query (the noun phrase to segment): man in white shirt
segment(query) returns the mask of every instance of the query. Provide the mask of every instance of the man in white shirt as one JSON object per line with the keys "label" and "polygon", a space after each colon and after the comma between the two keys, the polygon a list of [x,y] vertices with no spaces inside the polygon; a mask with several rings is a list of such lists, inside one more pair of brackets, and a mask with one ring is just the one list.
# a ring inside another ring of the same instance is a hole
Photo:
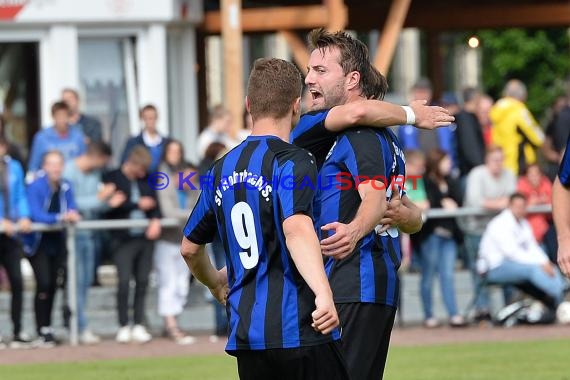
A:
{"label": "man in white shirt", "polygon": [[486,277],[490,283],[509,285],[521,285],[528,283],[550,297],[554,302],[555,307],[563,300],[564,280],[561,274],[535,240],[531,227],[525,218],[527,202],[523,194],[515,193],[509,199],[509,206],[489,223],[485,231],[481,242],[477,264],[478,272]]}

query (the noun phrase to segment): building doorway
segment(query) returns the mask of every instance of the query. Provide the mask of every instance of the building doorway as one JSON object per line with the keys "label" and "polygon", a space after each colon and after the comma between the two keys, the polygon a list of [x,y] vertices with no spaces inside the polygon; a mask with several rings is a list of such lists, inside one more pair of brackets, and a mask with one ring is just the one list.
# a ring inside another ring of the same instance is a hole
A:
{"label": "building doorway", "polygon": [[19,148],[23,156],[27,157],[28,150],[34,135],[40,127],[39,55],[38,42],[27,42],[7,43],[1,42],[0,47],[0,110],[4,123],[0,129],[0,133],[4,133],[4,137]]}

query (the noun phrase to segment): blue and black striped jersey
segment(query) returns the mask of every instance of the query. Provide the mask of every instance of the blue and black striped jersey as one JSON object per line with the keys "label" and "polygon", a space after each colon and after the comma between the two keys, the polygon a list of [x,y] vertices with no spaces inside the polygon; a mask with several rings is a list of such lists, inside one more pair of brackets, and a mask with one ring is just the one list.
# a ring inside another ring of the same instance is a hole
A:
{"label": "blue and black striped jersey", "polygon": [[329,110],[319,111],[304,113],[290,135],[290,139],[291,143],[307,150],[313,154],[316,160],[318,170],[320,170],[325,160],[326,156],[336,139],[337,133],[329,131],[325,127],[325,120],[328,114]]}
{"label": "blue and black striped jersey", "polygon": [[567,187],[570,186],[570,136],[568,137],[565,153],[562,161],[560,166],[558,176],[560,181],[563,185]]}
{"label": "blue and black striped jersey", "polygon": [[[321,182],[327,184],[318,191],[317,199],[321,206],[317,227],[336,221],[348,224],[353,220],[361,203],[361,198],[358,192],[358,183],[370,179],[377,180],[386,191],[387,202],[391,199],[392,191],[397,188],[402,194],[405,175],[405,161],[403,152],[392,132],[388,130],[375,130],[371,128],[350,129],[338,137],[327,158],[320,172]],[[350,256],[342,260],[327,259],[325,265],[336,303],[364,302],[385,304],[396,307],[398,302],[399,284],[397,273],[401,260],[398,229],[392,228],[379,236],[374,230],[357,243],[355,250]],[[328,186],[332,182],[337,186]]]}
{"label": "blue and black striped jersey", "polygon": [[[314,204],[317,234],[322,233],[320,227],[328,223],[338,221],[346,224],[353,220],[361,201],[354,181],[358,176],[381,177],[386,179],[388,201],[390,199],[392,184],[399,184],[403,190],[405,174],[405,160],[402,148],[395,135],[389,129],[352,129],[340,135],[329,131],[325,128],[325,121],[329,110],[305,113],[291,133],[291,143],[308,150],[315,155],[319,171],[319,188]],[[398,230],[393,228],[379,236],[373,231],[359,242],[354,253],[342,261],[326,260],[326,268],[336,302],[372,302],[396,306],[398,302],[399,284],[397,273],[401,259]]]}
{"label": "blue and black striped jersey", "polygon": [[313,156],[308,152],[272,136],[251,136],[215,163],[208,173],[209,186],[203,186],[201,196],[184,229],[184,235],[195,244],[204,244],[212,241],[214,234],[218,230],[225,249],[230,291],[228,296],[229,334],[226,350],[254,350],[280,348],[292,348],[321,344],[340,338],[337,331],[325,336],[313,330],[311,314],[315,307],[315,296],[298,272],[287,249],[282,226],[284,220],[297,213],[302,213],[311,216],[317,172]]}

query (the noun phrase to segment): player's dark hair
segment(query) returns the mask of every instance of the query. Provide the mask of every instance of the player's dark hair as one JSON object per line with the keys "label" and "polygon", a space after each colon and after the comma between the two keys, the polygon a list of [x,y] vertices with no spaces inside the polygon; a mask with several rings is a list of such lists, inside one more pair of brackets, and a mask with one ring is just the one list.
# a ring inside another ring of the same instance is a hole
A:
{"label": "player's dark hair", "polygon": [[250,107],[250,111],[253,121],[255,121],[263,117],[269,117],[277,119],[285,117],[290,111],[296,99],[300,98],[302,89],[302,78],[300,72],[292,63],[276,58],[259,58],[255,62],[249,78],[247,92]]}
{"label": "player's dark hair", "polygon": [[308,40],[311,51],[318,49],[323,55],[326,49],[338,49],[340,54],[339,63],[342,68],[345,75],[351,72],[356,71],[360,73],[360,80],[359,85],[363,96],[369,99],[383,99],[388,88],[386,79],[370,62],[369,52],[367,46],[359,40],[354,38],[345,32],[339,31],[332,33],[327,31],[323,28],[311,30],[308,36]]}

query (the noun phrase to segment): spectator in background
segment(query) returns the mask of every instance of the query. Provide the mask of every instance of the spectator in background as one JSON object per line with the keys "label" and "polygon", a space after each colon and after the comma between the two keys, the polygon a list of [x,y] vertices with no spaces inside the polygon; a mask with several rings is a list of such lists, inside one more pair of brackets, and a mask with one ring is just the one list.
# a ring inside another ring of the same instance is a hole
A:
{"label": "spectator in background", "polygon": [[[31,341],[21,330],[23,295],[23,282],[20,263],[22,255],[22,250],[15,231],[16,227],[22,232],[29,232],[31,228],[30,212],[24,184],[24,172],[20,163],[8,155],[9,144],[4,138],[0,137],[0,218],[4,232],[0,233],[0,263],[6,270],[10,284],[11,296],[11,303],[10,307],[13,332],[10,348],[23,348],[29,346]],[[0,335],[0,346],[4,344]]]}
{"label": "spectator in background", "polygon": [[[217,160],[227,153],[228,149],[221,143],[215,142],[209,145],[202,160],[199,165],[199,169],[200,175],[206,175],[208,171],[214,163]],[[215,319],[216,321],[214,334],[210,336],[210,341],[214,342],[218,341],[220,337],[224,337],[227,335],[228,325],[227,314],[224,306],[212,299],[214,303]],[[216,269],[220,269],[224,267],[226,263],[225,250],[222,242],[219,236],[215,233],[212,243],[206,245],[207,252],[215,264]]]}
{"label": "spectator in background", "polygon": [[485,145],[486,149],[492,145],[492,132],[493,126],[490,117],[490,111],[494,103],[493,98],[486,94],[481,94],[477,103],[476,115],[480,124],[482,128],[482,132]]}
{"label": "spectator in background", "polygon": [[[426,161],[424,153],[419,150],[409,150],[405,152],[406,161],[405,165],[406,171],[406,177],[405,188],[408,198],[417,206],[424,211],[429,209],[430,205],[427,197],[424,180]],[[410,270],[415,271],[419,266],[417,260],[419,253],[419,243],[418,234],[411,235],[402,233],[401,243],[402,251],[402,266],[411,265]]]}
{"label": "spectator in background", "polygon": [[566,97],[559,97],[552,108],[552,119],[546,128],[545,139],[542,150],[547,165],[546,169],[546,173],[551,181],[555,179],[566,146],[565,144],[570,134],[570,105]]}
{"label": "spectator in background", "polygon": [[[116,188],[112,184],[102,185],[101,171],[105,168],[111,157],[111,148],[104,142],[93,142],[88,145],[86,153],[66,163],[63,176],[71,182],[74,192],[76,203],[82,219],[89,220],[98,219],[106,205],[106,201],[110,200]],[[84,344],[99,344],[100,338],[88,329],[88,323],[85,313],[89,287],[94,280],[95,268],[95,247],[96,231],[88,230],[77,230],[76,235],[76,259],[77,312],[80,342]],[[116,195],[112,202],[119,202],[121,195]]]}
{"label": "spectator in background", "polygon": [[[454,151],[453,132],[455,124],[438,128],[434,131],[421,129],[415,127],[411,125],[403,125],[398,128],[398,137],[404,149],[409,150],[413,149],[428,152],[433,149],[439,148],[444,150],[454,158]],[[431,104],[433,94],[431,82],[426,78],[422,78],[411,88],[411,101],[418,100],[425,100],[427,104]]]}
{"label": "spectator in background", "polygon": [[25,173],[26,171],[26,162],[20,148],[14,144],[10,142],[7,135],[6,126],[6,121],[3,115],[0,112],[0,138],[6,141],[7,146],[7,150],[6,154],[12,159],[18,161],[21,165]]}
{"label": "spectator in background", "polygon": [[[151,219],[147,228],[134,227],[124,231],[118,231],[113,234],[115,241],[113,256],[117,268],[118,278],[117,307],[120,327],[115,339],[120,343],[127,343],[131,341],[142,343],[150,341],[152,337],[144,326],[145,301],[149,277],[153,262],[154,241],[158,239],[161,233],[160,214],[155,191],[150,186],[146,178],[152,162],[152,158],[146,147],[137,145],[130,150],[126,160],[119,169],[114,170],[104,175],[103,181],[107,184],[113,184],[119,193],[125,195],[122,203],[110,205],[110,210],[105,213],[106,217],[110,219],[130,219],[134,221],[147,218]],[[133,327],[129,327],[129,293],[131,277],[135,280]]]}
{"label": "spectator in background", "polygon": [[200,161],[205,157],[206,151],[211,144],[215,142],[223,144],[230,149],[236,146],[238,142],[233,140],[229,134],[231,126],[232,120],[229,110],[220,105],[214,107],[210,113],[210,123],[201,133],[198,139],[198,154]]}
{"label": "spectator in background", "polygon": [[455,135],[458,158],[458,166],[461,177],[465,180],[470,171],[475,167],[484,164],[485,146],[482,127],[476,115],[480,94],[477,89],[470,87],[463,90],[463,98],[464,104],[462,109],[455,116],[455,121],[457,128],[455,131]]}
{"label": "spectator in background", "polygon": [[40,169],[44,154],[49,151],[56,150],[60,152],[65,162],[84,153],[86,149],[83,133],[76,127],[69,124],[69,108],[67,104],[61,101],[53,104],[51,111],[54,123],[54,126],[38,131],[34,137],[30,152],[28,170],[33,173]]}
{"label": "spectator in background", "polygon": [[524,195],[515,192],[510,198],[508,208],[491,220],[484,233],[479,252],[479,258],[477,264],[478,272],[486,277],[489,282],[507,285],[521,285],[528,282],[545,294],[551,299],[544,300],[545,304],[553,309],[557,307],[563,299],[564,281],[558,269],[549,259],[539,246],[534,238],[530,225],[525,218],[527,204]]}
{"label": "spectator in background", "polygon": [[138,135],[130,138],[127,142],[122,156],[121,163],[123,163],[127,160],[132,149],[136,146],[142,146],[147,149],[151,157],[151,162],[148,171],[152,172],[156,171],[160,162],[165,144],[169,141],[169,138],[160,135],[157,129],[158,112],[155,106],[151,104],[147,104],[140,111],[140,117],[144,125],[142,132]]}
{"label": "spectator in background", "polygon": [[85,139],[85,144],[87,145],[91,142],[99,142],[103,140],[101,122],[95,117],[86,115],[80,112],[79,106],[80,104],[79,94],[75,89],[67,88],[62,90],[61,97],[63,101],[68,105],[70,113],[69,120],[70,124],[76,126],[79,130],[83,132]]}
{"label": "spectator in background", "polygon": [[503,150],[505,157],[505,167],[510,170],[514,175],[518,176],[525,170],[526,166],[536,162],[536,149],[542,146],[544,139],[544,135],[540,127],[524,103],[527,99],[527,90],[525,85],[519,80],[514,79],[507,82],[503,93],[504,97],[498,100],[496,104],[491,108],[490,117],[493,124],[492,140],[494,144],[500,146]]}
{"label": "spectator in background", "polygon": [[[504,167],[504,156],[501,148],[496,146],[487,149],[484,165],[477,166],[470,172],[467,178],[464,207],[483,208],[490,211],[500,212],[509,205],[509,196],[516,191],[516,179],[512,172]],[[461,220],[464,234],[466,252],[467,266],[472,272],[475,290],[479,282],[479,277],[476,270],[476,259],[479,249],[480,242],[484,231],[493,216],[470,216]],[[477,299],[475,305],[479,318],[489,318],[488,295],[484,290]]]}
{"label": "spectator in background", "polygon": [[[36,289],[34,304],[37,331],[39,335],[38,345],[48,348],[54,346],[57,342],[54,336],[52,326],[52,312],[55,295],[59,279],[65,278],[66,248],[64,234],[61,230],[54,232],[35,232],[25,236],[25,252],[28,256],[35,275]],[[54,224],[60,222],[76,222],[80,220],[80,215],[77,210],[71,185],[68,181],[62,178],[64,166],[64,155],[58,151],[48,151],[43,158],[42,168],[44,173],[28,186],[27,195],[32,221],[40,223]]]}
{"label": "spectator in background", "polygon": [[[195,338],[184,333],[178,326],[177,316],[181,314],[187,301],[189,288],[190,273],[187,266],[180,264],[180,242],[182,238],[181,227],[163,229],[160,239],[156,242],[154,257],[154,267],[157,273],[158,289],[158,313],[164,320],[165,335],[177,343],[183,345],[195,343]],[[190,201],[188,188],[182,190],[180,185],[185,185],[179,181],[179,173],[183,175],[187,167],[184,161],[184,151],[182,143],[176,140],[171,140],[165,145],[163,157],[159,167],[159,171],[167,174],[171,182],[166,188],[158,192],[158,200],[164,217],[178,219],[182,227],[187,220],[188,211],[193,209],[196,198]],[[192,195],[198,192],[192,191]]]}
{"label": "spectator in background", "polygon": [[[552,184],[548,178],[543,174],[540,168],[537,164],[533,164],[527,167],[524,175],[519,178],[517,186],[517,191],[524,195],[527,201],[528,206],[550,205],[552,197]],[[526,218],[531,226],[534,236],[538,243],[542,243],[545,235],[549,228],[551,219],[549,213],[544,214],[531,214]]]}
{"label": "spectator in background", "polygon": [[212,142],[207,148],[205,152],[204,156],[200,162],[199,167],[199,171],[200,175],[205,175],[210,168],[213,164],[220,156],[222,154],[227,151],[227,147],[223,144],[219,142]]}
{"label": "spectator in background", "polygon": [[[427,219],[420,233],[423,240],[420,245],[421,273],[420,290],[424,312],[424,325],[429,328],[433,328],[439,325],[438,320],[434,318],[432,304],[432,291],[435,274],[439,272],[441,290],[444,302],[450,318],[449,322],[452,327],[460,327],[465,326],[465,321],[457,310],[454,281],[455,266],[457,255],[457,245],[461,243],[461,234],[454,218],[445,218],[441,219]],[[462,202],[462,195],[459,182],[451,177],[452,166],[451,157],[441,149],[434,149],[427,154],[427,172],[425,178],[426,191],[431,207],[436,208],[442,208],[446,210],[456,210]]]}
{"label": "spectator in background", "polygon": [[420,208],[424,210],[428,209],[430,205],[426,194],[425,185],[423,177],[425,173],[426,165],[426,159],[424,153],[418,150],[409,150],[405,152],[406,162],[406,172],[407,176],[405,185],[406,193],[411,201],[415,203]]}

